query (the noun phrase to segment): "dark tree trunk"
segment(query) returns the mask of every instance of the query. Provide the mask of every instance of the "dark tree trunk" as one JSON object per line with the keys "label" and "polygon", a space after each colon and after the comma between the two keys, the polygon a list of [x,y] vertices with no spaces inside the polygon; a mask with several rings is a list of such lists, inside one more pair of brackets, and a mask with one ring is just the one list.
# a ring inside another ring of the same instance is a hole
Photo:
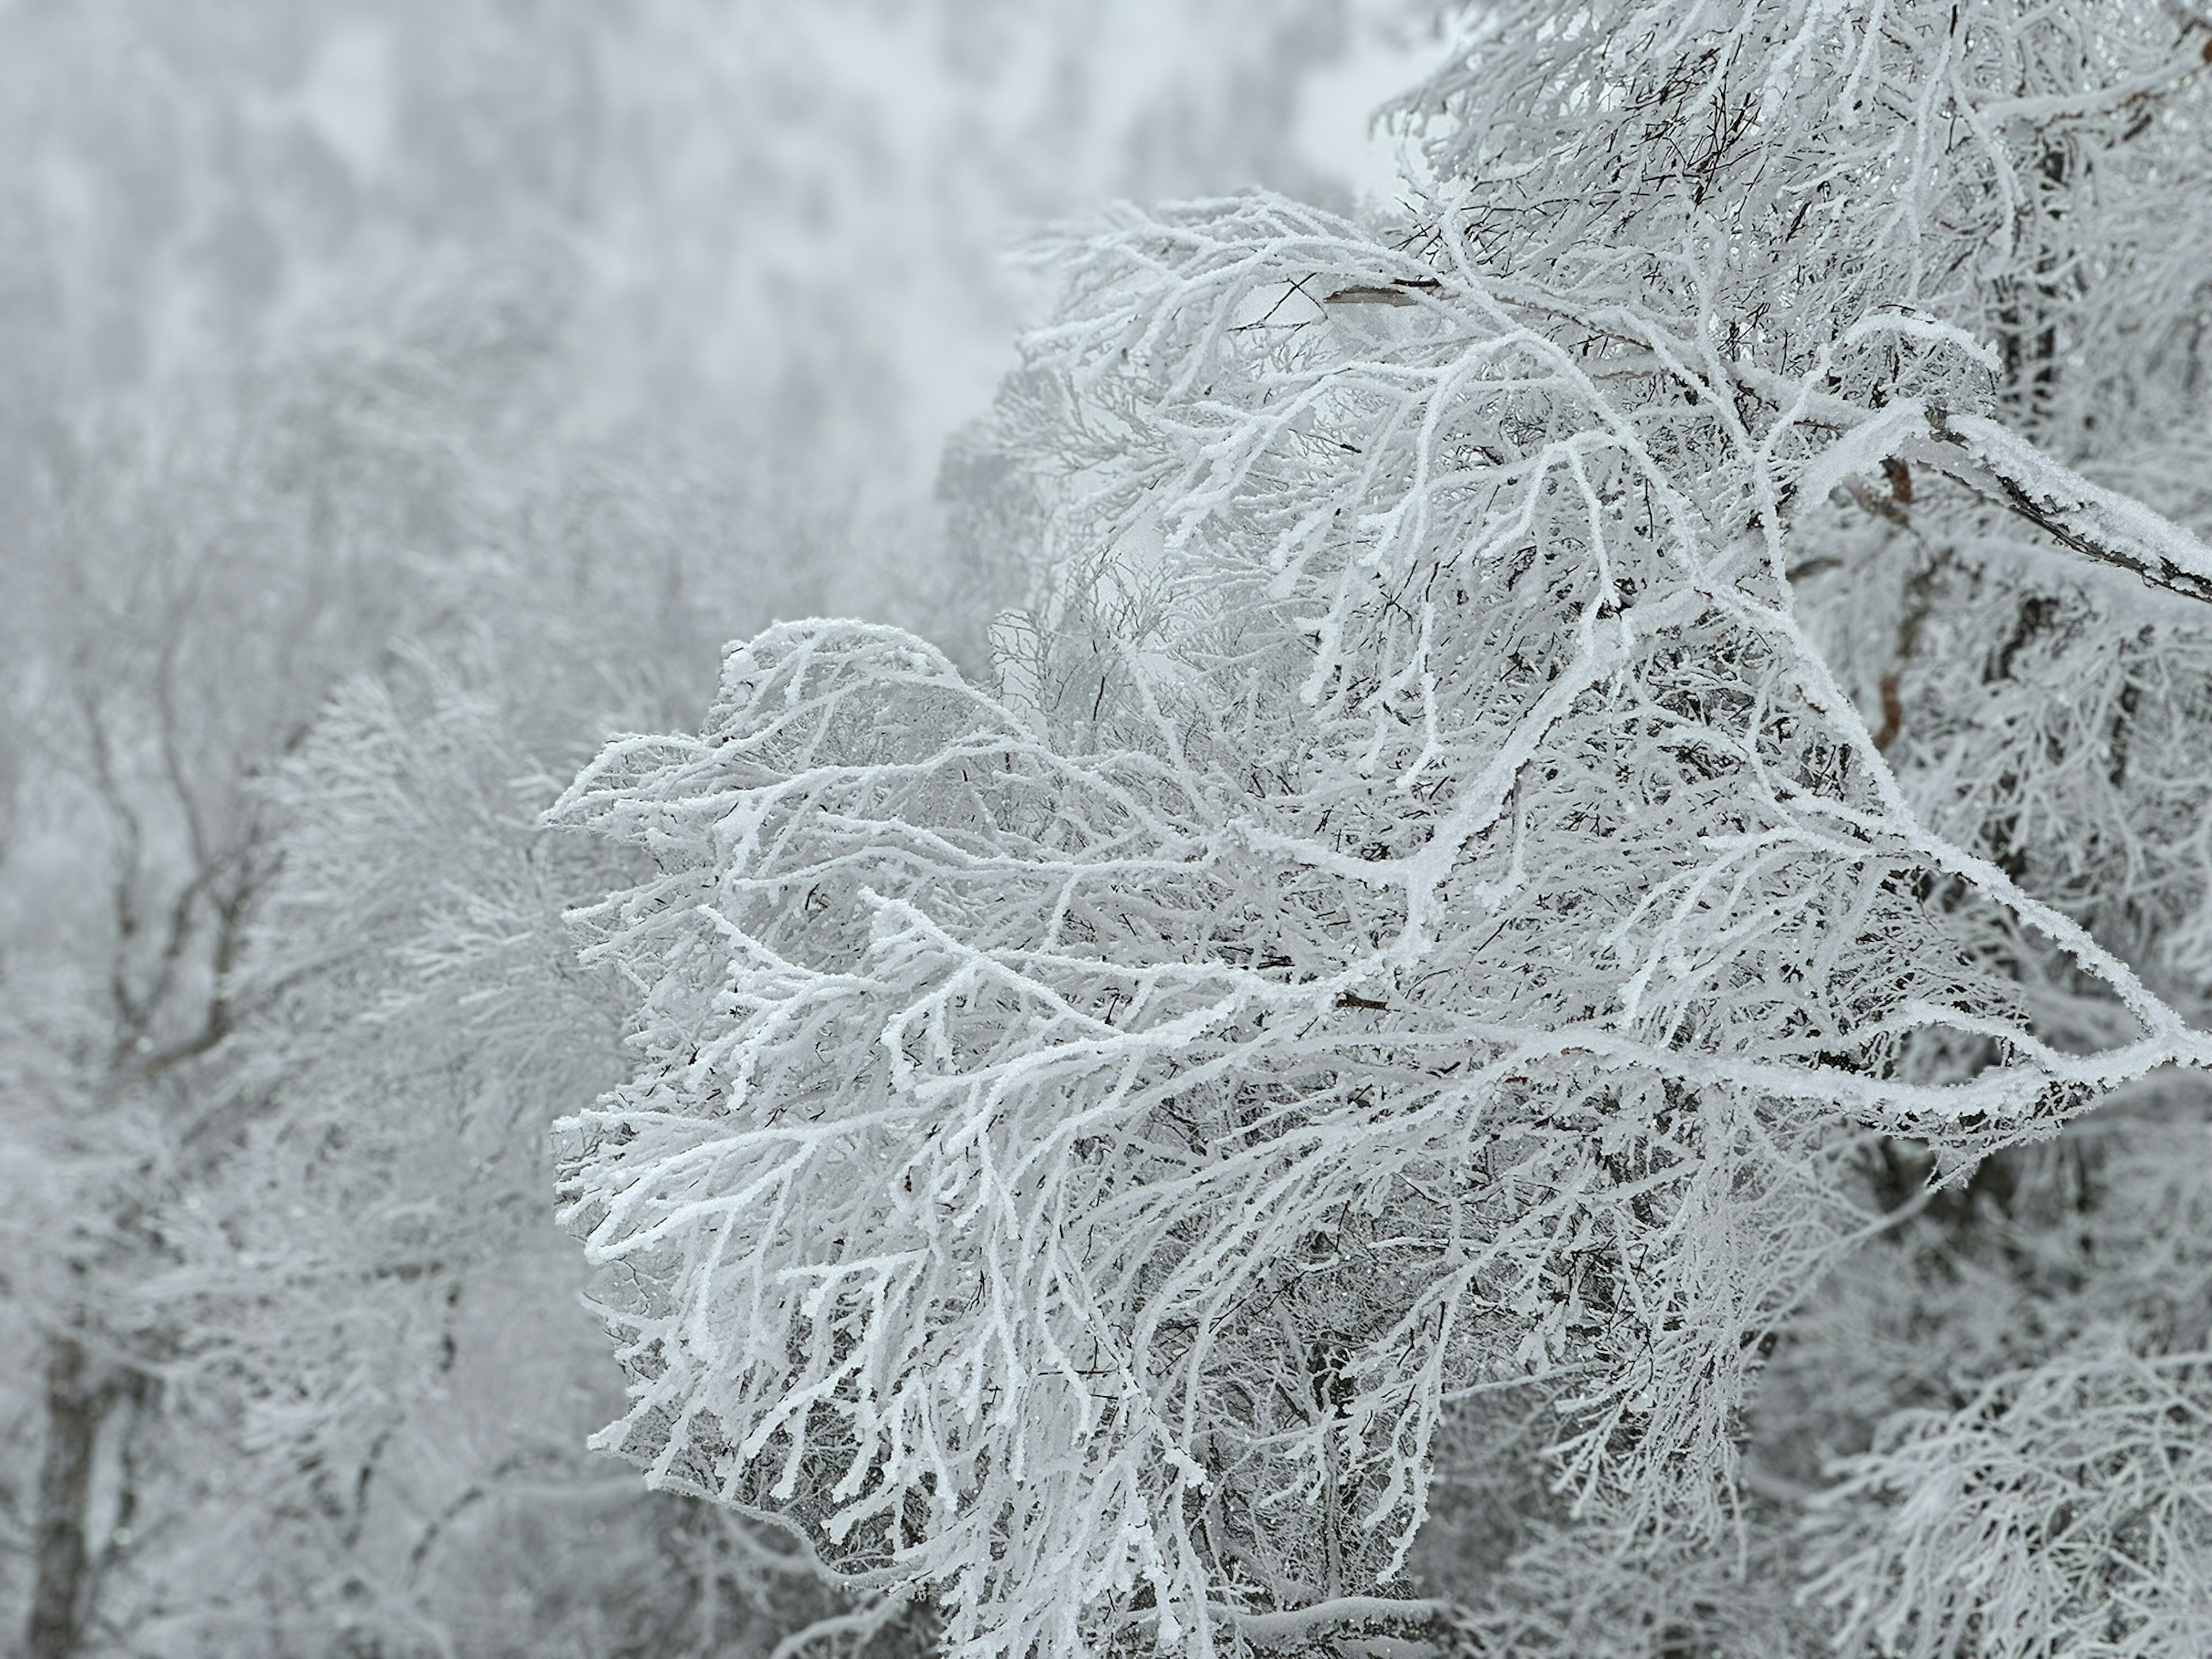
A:
{"label": "dark tree trunk", "polygon": [[73,1659],[80,1648],[84,1582],[88,1561],[87,1520],[100,1400],[84,1386],[85,1355],[82,1343],[71,1336],[58,1334],[50,1340],[46,1378],[47,1435],[38,1489],[35,1590],[30,1615],[29,1650],[32,1659]]}

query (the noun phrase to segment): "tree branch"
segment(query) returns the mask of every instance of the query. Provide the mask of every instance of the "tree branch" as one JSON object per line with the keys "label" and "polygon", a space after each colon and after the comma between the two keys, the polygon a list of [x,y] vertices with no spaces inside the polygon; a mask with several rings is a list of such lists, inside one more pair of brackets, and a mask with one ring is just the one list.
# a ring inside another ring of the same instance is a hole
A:
{"label": "tree branch", "polygon": [[1343,1595],[1297,1608],[1263,1613],[1248,1613],[1217,1605],[1208,1610],[1228,1621],[1243,1641],[1264,1650],[1285,1650],[1305,1646],[1334,1633],[1362,1634],[1373,1626],[1443,1629],[1463,1624],[1466,1614],[1455,1602],[1437,1598],[1402,1600],[1373,1595]]}
{"label": "tree branch", "polygon": [[1928,467],[2029,522],[2075,553],[2137,576],[2144,584],[2212,605],[2212,550],[2188,529],[2124,496],[2103,489],[2060,465],[1999,422],[1978,416],[1952,416],[1940,406],[1899,403],[1846,434],[1804,470],[1800,488],[1803,499],[1817,499],[1892,460]]}

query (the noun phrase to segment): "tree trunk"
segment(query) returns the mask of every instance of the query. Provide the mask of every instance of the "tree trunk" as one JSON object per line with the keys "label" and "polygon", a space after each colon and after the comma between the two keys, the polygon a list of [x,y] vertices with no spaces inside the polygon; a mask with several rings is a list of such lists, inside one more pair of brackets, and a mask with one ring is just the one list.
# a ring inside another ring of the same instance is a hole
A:
{"label": "tree trunk", "polygon": [[57,1334],[50,1340],[46,1380],[47,1436],[39,1482],[36,1540],[36,1583],[30,1619],[29,1650],[32,1659],[73,1659],[80,1647],[84,1579],[88,1559],[86,1531],[100,1399],[84,1387],[85,1353],[82,1343],[71,1335]]}

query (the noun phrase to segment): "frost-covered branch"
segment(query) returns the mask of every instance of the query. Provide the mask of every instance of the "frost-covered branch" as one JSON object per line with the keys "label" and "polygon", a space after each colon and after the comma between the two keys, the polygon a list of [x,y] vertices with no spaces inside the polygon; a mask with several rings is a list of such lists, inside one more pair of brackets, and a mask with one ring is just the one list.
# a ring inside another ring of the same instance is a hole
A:
{"label": "frost-covered branch", "polygon": [[[587,959],[623,973],[639,1002],[633,1075],[568,1125],[562,1212],[595,1260],[634,1397],[601,1441],[674,1487],[789,1518],[840,1571],[940,1595],[951,1650],[980,1659],[1138,1644],[1194,1653],[1388,1610],[1436,1489],[1435,1444],[1449,1410],[1510,1384],[1552,1412],[1540,1451],[1582,1559],[1645,1562],[1739,1535],[1741,1414],[1770,1341],[1844,1255],[1884,1229],[1860,1172],[1905,1140],[1954,1176],[2165,1066],[2212,1064],[2212,1042],[2120,941],[2021,851],[2021,818],[1929,784],[1893,678],[1878,743],[1791,572],[1843,561],[1829,489],[1900,459],[1879,528],[1917,533],[1912,470],[1948,471],[2081,550],[2197,597],[2212,562],[2191,533],[2047,458],[2095,426],[2104,349],[2179,400],[2157,343],[2112,333],[2079,296],[2097,270],[2181,283],[2180,266],[2059,213],[2063,166],[2023,149],[1984,91],[2148,74],[2172,40],[2135,12],[2110,40],[2047,9],[1949,24],[1932,8],[1655,3],[1491,9],[1467,56],[1404,106],[1428,169],[1403,223],[1377,228],[1264,195],[1113,213],[1058,240],[1064,298],[978,437],[1037,531],[984,684],[915,637],[855,623],[786,623],[732,649],[700,735],[617,738],[551,813],[649,857],[654,873],[575,915]],[[2067,139],[2149,191],[2097,107],[2069,106]],[[1978,504],[1960,520],[1993,562],[2007,549]]]}
{"label": "frost-covered branch", "polygon": [[1996,421],[1910,403],[1893,405],[1844,435],[1805,470],[1799,486],[1806,500],[1823,499],[1856,474],[1869,474],[1885,462],[1895,460],[1945,476],[2020,517],[2077,553],[2138,577],[2146,584],[2198,601],[2212,603],[2212,550],[2197,536],[2138,501],[2098,486],[2041,453],[2031,442]]}

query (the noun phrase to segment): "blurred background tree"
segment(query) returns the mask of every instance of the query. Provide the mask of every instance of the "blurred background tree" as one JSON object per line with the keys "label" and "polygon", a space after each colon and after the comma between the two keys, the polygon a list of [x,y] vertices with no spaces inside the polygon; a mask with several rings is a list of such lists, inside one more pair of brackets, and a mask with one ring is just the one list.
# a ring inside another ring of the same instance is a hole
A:
{"label": "blurred background tree", "polygon": [[1419,6],[1251,0],[1203,11],[1162,3],[528,4],[481,8],[220,0],[57,5],[23,0],[0,22],[0,1154],[8,1169],[0,1411],[0,1607],[39,1659],[77,1653],[625,1653],[762,1650],[841,1607],[779,1544],[615,1478],[580,1448],[616,1404],[568,1247],[551,1232],[544,1123],[616,1075],[620,1006],[575,972],[556,919],[580,874],[544,846],[535,814],[608,729],[667,724],[704,698],[721,641],[776,617],[849,610],[927,625],[953,589],[932,487],[941,436],[985,408],[1035,284],[999,256],[1026,224],[1114,194],[1195,194],[1264,182],[1350,204],[1365,112],[1428,50]]}
{"label": "blurred background tree", "polygon": [[[617,740],[559,809],[653,860],[588,916],[590,953],[635,975],[640,1050],[625,1085],[576,1121],[567,1177],[635,1394],[606,1438],[671,1485],[787,1515],[853,1566],[937,1589],[963,1654],[1176,1648],[1613,1655],[2157,1656],[2212,1644],[2206,1462],[2205,1091],[2207,994],[2208,659],[2203,334],[2212,307],[2203,137],[2212,14],[2184,0],[2097,9],[1808,0],[1502,1],[1470,9],[1463,52],[1399,103],[1407,188],[1358,223],[1267,195],[1106,214],[1063,237],[1064,301],[945,471],[979,573],[993,672],[964,682],[921,641],[874,628],[775,629],[733,652],[701,735]],[[1390,1552],[1428,1514],[1408,1600]]]}
{"label": "blurred background tree", "polygon": [[[2204,412],[2206,11],[2199,0],[2087,9],[1662,0],[1474,6],[1450,53],[1421,0],[527,1],[464,9],[409,0],[16,0],[0,5],[0,1609],[34,1655],[799,1654],[930,1643],[932,1609],[831,1592],[788,1537],[638,1486],[580,1447],[622,1405],[571,1244],[551,1231],[547,1123],[629,1073],[627,991],[577,967],[560,913],[644,878],[632,850],[547,835],[538,815],[610,732],[693,726],[724,641],[775,620],[834,611],[911,626],[1039,719],[1139,721],[1091,670],[1094,645],[1146,625],[1158,535],[1096,536],[1161,477],[1209,490],[1273,443],[1276,364],[1181,386],[1175,421],[1115,426],[1158,392],[1093,324],[1084,397],[1137,385],[1100,425],[1013,343],[1050,312],[1049,281],[1000,256],[1030,227],[1114,198],[1209,198],[1254,184],[1361,218],[1332,314],[1354,362],[1411,352],[1455,263],[1566,294],[1534,326],[1618,377],[1699,490],[1744,477],[1727,416],[1757,425],[1809,384],[1808,431],[1919,397],[2008,423],[2058,461],[2203,534],[2212,526]],[[1660,1528],[1626,1550],[1557,1481],[1565,1375],[1470,1394],[1440,1416],[1413,1574],[1497,1652],[1765,1656],[1793,1651],[2154,1653],[2201,1649],[2210,1245],[2202,1090],[2154,1073],[2051,1139],[1991,1155],[1855,1121],[1823,1194],[1880,1231],[1727,1362],[1743,1394],[1691,1402],[1739,1470],[1727,1547]],[[1789,605],[1912,812],[2091,936],[2200,1030],[2212,987],[2204,629],[2195,605],[2084,565],[2027,511],[1872,450],[1835,499],[1790,501]],[[1973,960],[2054,1052],[2080,1057],[2120,1036],[2112,1003],[2016,929],[1987,928]],[[1291,1601],[1376,1565],[1310,1518],[1246,1552]],[[1398,489],[1407,430],[1347,425],[1275,480]],[[1073,262],[1120,282],[1166,222],[1125,215]],[[1838,345],[1846,307],[1972,333],[1995,366],[1887,325]],[[1318,1455],[1328,1332],[1314,1330],[1313,1419],[1275,1426]],[[1619,343],[1624,307],[1685,351],[1671,368]],[[1987,917],[1937,883],[1912,896],[1940,931]],[[1917,1048],[1930,1077],[1978,1072],[1990,1049]],[[1363,139],[1367,107],[1415,84],[1379,149]],[[1054,582],[1097,604],[1013,619]],[[1586,1312],[1581,1268],[1534,1286]],[[1527,586],[1495,614],[1558,619]],[[1417,729],[1376,703],[1376,748]],[[1376,848],[1414,823],[1378,806]],[[1221,204],[1171,228],[1239,223]],[[1153,315],[1195,317],[1168,283]]]}

